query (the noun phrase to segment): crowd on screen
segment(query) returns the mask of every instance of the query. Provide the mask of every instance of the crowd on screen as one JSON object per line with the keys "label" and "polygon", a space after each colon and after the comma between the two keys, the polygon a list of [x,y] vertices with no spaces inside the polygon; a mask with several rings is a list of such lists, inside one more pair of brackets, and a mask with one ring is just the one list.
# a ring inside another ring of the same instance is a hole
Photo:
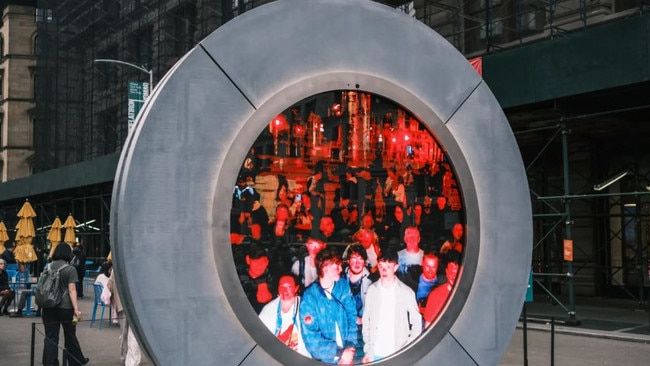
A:
{"label": "crowd on screen", "polygon": [[[255,176],[241,174],[233,191],[233,204],[231,214],[231,239],[235,263],[244,292],[263,323],[279,340],[300,354],[328,363],[349,364],[372,362],[394,354],[419,336],[442,312],[453,288],[461,264],[465,226],[460,222],[458,209],[452,210],[438,184],[449,170],[442,167],[414,173],[412,169],[389,169],[384,177],[374,175],[363,169],[345,169],[339,172],[332,198],[327,196],[324,182],[333,181],[323,165],[317,164],[299,194],[291,190],[284,177],[278,176],[273,208],[269,211],[255,185]],[[422,184],[415,183],[423,173],[429,174]]]}

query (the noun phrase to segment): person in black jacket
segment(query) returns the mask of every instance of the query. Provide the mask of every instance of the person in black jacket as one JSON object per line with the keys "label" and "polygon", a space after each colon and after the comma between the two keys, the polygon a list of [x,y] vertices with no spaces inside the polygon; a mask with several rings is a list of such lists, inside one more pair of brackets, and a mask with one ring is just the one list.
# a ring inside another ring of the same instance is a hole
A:
{"label": "person in black jacket", "polygon": [[43,366],[59,366],[58,353],[58,349],[60,328],[63,328],[64,340],[64,347],[68,357],[68,365],[73,366],[85,365],[90,361],[84,355],[76,335],[76,326],[73,322],[73,316],[80,320],[82,315],[79,309],[75,284],[77,281],[77,273],[71,266],[63,267],[69,263],[73,256],[69,245],[62,243],[56,247],[52,257],[52,261],[49,265],[51,270],[60,270],[60,277],[61,285],[67,289],[60,304],[54,307],[42,309],[42,319],[45,332],[44,344],[42,362]]}
{"label": "person in black jacket", "polygon": [[5,249],[1,255],[0,253],[0,258],[2,258],[8,264],[14,264],[16,263],[15,254],[14,256],[15,243],[10,241],[6,243],[5,244]]}
{"label": "person in black jacket", "polygon": [[73,256],[70,264],[74,266],[77,272],[78,280],[76,286],[78,298],[83,299],[84,296],[83,291],[83,284],[86,268],[85,261],[86,263],[86,257],[83,246],[80,244],[76,244],[72,250]]}
{"label": "person in black jacket", "polygon": [[15,296],[14,292],[11,289],[9,283],[8,274],[5,269],[6,269],[6,261],[0,257],[0,296],[2,297],[0,301],[0,316],[5,315],[9,315],[8,308],[9,305]]}
{"label": "person in black jacket", "polygon": [[240,282],[249,301],[258,315],[266,303],[271,301],[277,292],[277,276],[275,268],[271,265],[267,252],[262,248],[254,246],[246,257],[247,269],[239,275]]}

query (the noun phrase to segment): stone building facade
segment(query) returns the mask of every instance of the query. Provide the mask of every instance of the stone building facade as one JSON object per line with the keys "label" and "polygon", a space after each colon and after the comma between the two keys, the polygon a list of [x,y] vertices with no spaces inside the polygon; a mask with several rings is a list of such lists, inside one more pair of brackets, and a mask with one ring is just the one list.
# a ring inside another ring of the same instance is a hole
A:
{"label": "stone building facade", "polygon": [[0,60],[1,95],[0,104],[1,123],[0,136],[1,181],[6,181],[28,176],[32,173],[30,160],[34,153],[33,142],[33,112],[35,105],[35,87],[36,75],[35,71],[37,43],[36,24],[34,18],[34,8],[30,6],[8,5],[2,10],[2,24],[0,31],[2,44],[0,48],[2,52]]}

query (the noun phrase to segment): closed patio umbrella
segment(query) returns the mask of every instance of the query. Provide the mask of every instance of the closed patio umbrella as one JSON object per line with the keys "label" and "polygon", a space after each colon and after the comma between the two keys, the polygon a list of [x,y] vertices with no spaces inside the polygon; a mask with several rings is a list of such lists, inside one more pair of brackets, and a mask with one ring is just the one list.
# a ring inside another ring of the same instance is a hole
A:
{"label": "closed patio umbrella", "polygon": [[7,232],[7,229],[3,221],[0,221],[0,246],[3,246],[5,242],[6,242],[10,239]]}
{"label": "closed patio umbrella", "polygon": [[16,227],[16,239],[17,245],[14,252],[17,263],[28,263],[36,261],[37,259],[36,253],[32,245],[32,241],[35,236],[35,230],[33,220],[36,214],[28,200],[26,200],[17,215],[20,219]]}
{"label": "closed patio umbrella", "polygon": [[67,243],[72,246],[74,244],[76,240],[75,227],[77,226],[76,222],[71,214],[69,214],[63,225],[63,226],[66,230],[65,229],[64,241]]}
{"label": "closed patio umbrella", "polygon": [[61,232],[62,224],[58,216],[57,216],[53,222],[51,226],[50,230],[46,238],[51,242],[51,249],[49,255],[51,257],[56,247],[62,240],[61,236]]}

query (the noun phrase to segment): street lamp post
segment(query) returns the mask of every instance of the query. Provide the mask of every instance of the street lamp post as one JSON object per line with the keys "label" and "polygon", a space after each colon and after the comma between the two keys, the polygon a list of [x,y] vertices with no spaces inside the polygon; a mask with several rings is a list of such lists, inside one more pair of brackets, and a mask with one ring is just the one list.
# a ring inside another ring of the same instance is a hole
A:
{"label": "street lamp post", "polygon": [[153,72],[150,68],[149,70],[141,66],[139,66],[135,64],[123,61],[111,59],[94,59],[93,62],[96,63],[102,63],[100,62],[109,63],[114,63],[119,64],[137,69],[148,74],[149,76],[149,94],[150,96],[153,88]]}

